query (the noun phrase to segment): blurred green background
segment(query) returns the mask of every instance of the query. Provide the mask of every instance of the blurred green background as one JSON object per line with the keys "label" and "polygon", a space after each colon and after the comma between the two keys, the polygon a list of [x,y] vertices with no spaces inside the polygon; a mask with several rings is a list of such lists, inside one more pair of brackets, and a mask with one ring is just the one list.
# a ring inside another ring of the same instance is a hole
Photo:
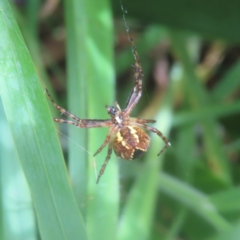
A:
{"label": "blurred green background", "polygon": [[104,105],[112,105],[116,99],[123,109],[134,83],[134,59],[123,18],[120,1],[84,0],[15,1],[1,0],[0,7],[0,169],[0,240],[26,240],[35,239],[56,240],[65,239],[144,240],[173,239],[196,240],[236,240],[240,239],[240,100],[240,46],[239,16],[240,3],[236,0],[191,1],[187,0],[179,1],[175,0],[123,1],[127,24],[140,56],[144,75],[142,97],[131,116],[158,120],[153,126],[160,129],[173,145],[160,157],[156,155],[164,145],[160,138],[151,133],[151,148],[140,158],[130,162],[117,159],[114,153],[99,184],[96,184],[96,177],[106,157],[107,148],[93,158],[93,155],[103,142],[108,129],[79,129],[73,126],[54,124],[52,117],[60,117],[60,113],[56,111],[47,97],[44,89],[48,88],[56,102],[81,118],[104,119],[109,118]]}

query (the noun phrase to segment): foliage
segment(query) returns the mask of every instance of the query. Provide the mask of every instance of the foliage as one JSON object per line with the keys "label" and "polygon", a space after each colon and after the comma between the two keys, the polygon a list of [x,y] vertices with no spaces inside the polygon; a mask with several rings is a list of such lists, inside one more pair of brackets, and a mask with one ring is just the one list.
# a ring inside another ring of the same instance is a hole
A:
{"label": "foliage", "polygon": [[[99,184],[95,183],[95,171],[99,171],[106,155],[106,149],[94,158],[93,155],[103,141],[108,129],[77,129],[73,126],[68,126],[68,137],[63,136],[67,126],[53,125],[52,115],[59,116],[45,95],[44,88],[48,88],[58,103],[81,118],[108,118],[104,105],[112,105],[116,98],[123,108],[133,84],[133,72],[130,68],[134,61],[123,21],[120,2],[98,1],[65,1],[52,9],[52,16],[47,16],[47,5],[41,6],[40,1],[30,1],[21,8],[14,5],[10,6],[8,0],[1,0],[0,5],[0,91],[2,103],[0,107],[0,184],[1,188],[0,211],[0,239],[50,239],[104,239],[108,240],[145,239],[227,239],[234,240],[240,237],[240,190],[239,186],[240,178],[239,97],[240,75],[238,46],[233,44],[240,42],[238,27],[240,21],[238,1],[159,1],[154,0],[123,2],[127,23],[138,50],[144,71],[144,83],[143,96],[133,114],[145,118],[154,118],[158,122],[153,125],[167,136],[172,145],[162,156],[156,157],[163,143],[157,136],[151,134],[151,148],[141,159],[130,162],[119,160],[113,155]],[[65,163],[56,132],[57,127],[65,156]],[[114,60],[114,27],[117,50]],[[53,92],[63,93],[67,89],[67,103],[65,96]],[[62,48],[66,42],[66,57]],[[114,78],[114,62],[117,76]]]}

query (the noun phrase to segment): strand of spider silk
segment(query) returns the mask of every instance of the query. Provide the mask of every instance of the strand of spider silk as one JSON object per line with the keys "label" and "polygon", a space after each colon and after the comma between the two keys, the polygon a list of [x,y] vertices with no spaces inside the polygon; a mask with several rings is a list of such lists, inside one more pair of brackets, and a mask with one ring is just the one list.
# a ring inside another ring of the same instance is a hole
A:
{"label": "strand of spider silk", "polygon": [[58,129],[57,132],[64,136],[64,137],[73,143],[84,151],[89,155],[91,155],[92,158],[93,156],[94,164],[94,169],[95,175],[96,181],[98,176],[97,172],[96,159],[93,155],[93,154],[83,147],[76,142],[71,139],[66,135],[60,131]]}
{"label": "strand of spider silk", "polygon": [[[122,2],[122,0],[119,0],[121,7],[121,8],[123,15],[123,19],[127,34],[128,34],[128,39],[130,42],[134,42],[133,41],[130,36],[130,29],[127,23],[125,14],[129,13],[127,12],[128,11],[124,9]],[[145,84],[142,84],[143,86],[144,91],[146,96],[147,96],[148,103],[150,103],[150,100],[148,94],[146,90]],[[136,59],[135,53],[134,55],[134,51],[133,53],[133,54]],[[134,45],[135,47],[135,44]]]}
{"label": "strand of spider silk", "polygon": [[131,39],[129,35],[129,28],[126,21],[125,12],[127,15],[127,9],[126,11],[123,7],[122,1],[120,0],[119,0],[121,7],[121,8],[123,15],[123,19],[126,29],[126,31],[128,35],[129,41],[131,41]]}
{"label": "strand of spider silk", "polygon": [[124,8],[121,0],[119,0],[120,2],[121,8],[123,15],[123,19],[125,26],[128,37],[129,42],[131,42],[132,46],[132,52],[135,59],[136,59],[136,56],[134,52],[134,48],[136,48],[135,43],[134,43],[132,38],[130,36],[130,30],[126,20],[125,14],[129,13]]}

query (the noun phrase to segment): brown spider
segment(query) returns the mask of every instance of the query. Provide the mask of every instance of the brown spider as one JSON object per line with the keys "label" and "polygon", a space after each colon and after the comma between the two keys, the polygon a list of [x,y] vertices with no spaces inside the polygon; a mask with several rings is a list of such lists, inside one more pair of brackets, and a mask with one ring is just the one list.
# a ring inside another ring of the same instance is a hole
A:
{"label": "brown spider", "polygon": [[138,53],[136,50],[136,46],[131,38],[129,38],[131,42],[133,54],[135,58],[135,85],[127,102],[126,108],[122,110],[121,109],[117,102],[115,102],[114,106],[106,106],[107,111],[111,118],[106,120],[90,119],[81,119],[56,104],[46,89],[46,92],[53,104],[61,113],[73,119],[73,121],[56,118],[54,120],[55,122],[71,124],[81,128],[87,128],[108,127],[109,131],[104,142],[94,155],[97,155],[108,143],[108,153],[104,163],[102,166],[97,178],[97,183],[98,183],[105,170],[113,150],[114,149],[116,155],[121,158],[127,160],[131,160],[140,157],[149,148],[150,139],[146,132],[143,129],[156,133],[166,144],[164,148],[160,151],[158,155],[164,152],[171,145],[168,141],[158,129],[148,126],[147,123],[152,123],[156,122],[155,120],[134,118],[130,117],[130,114],[142,95],[142,79],[143,75]]}

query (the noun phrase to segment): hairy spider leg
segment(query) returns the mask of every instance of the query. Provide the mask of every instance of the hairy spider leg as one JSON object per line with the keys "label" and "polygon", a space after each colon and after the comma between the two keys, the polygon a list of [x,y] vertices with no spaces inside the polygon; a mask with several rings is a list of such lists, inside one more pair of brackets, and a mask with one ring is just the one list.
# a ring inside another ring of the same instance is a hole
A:
{"label": "hairy spider leg", "polygon": [[130,36],[130,33],[125,16],[125,11],[123,7],[121,0],[121,7],[123,15],[123,20],[126,28],[127,36],[128,34],[128,39],[131,43],[132,47],[132,51],[135,59],[135,72],[134,76],[135,80],[135,84],[127,101],[126,108],[124,109],[124,113],[125,115],[129,115],[141,97],[142,93],[142,80],[143,76],[142,69],[139,56],[137,50],[136,46],[133,40]]}
{"label": "hairy spider leg", "polygon": [[113,145],[111,141],[108,146],[108,153],[106,158],[102,166],[98,175],[96,183],[98,183],[102,175],[103,175],[107,165],[110,159],[112,153],[112,149]]}
{"label": "hairy spider leg", "polygon": [[152,119],[147,119],[133,118],[131,116],[130,121],[132,122],[141,124],[150,123],[154,123],[157,121]]}
{"label": "hairy spider leg", "polygon": [[100,119],[81,119],[74,115],[55,103],[55,102],[51,96],[47,89],[45,89],[46,92],[49,98],[53,104],[56,108],[58,110],[63,114],[75,120],[77,121],[74,121],[57,118],[54,118],[54,121],[59,123],[63,123],[70,124],[76,126],[80,128],[89,128],[106,127],[110,127],[112,121],[108,119],[104,120]]}
{"label": "hairy spider leg", "polygon": [[[93,156],[95,156],[102,151],[102,150],[107,144],[111,145],[111,150],[109,147],[108,150],[108,154],[104,163],[98,175],[97,182],[97,184],[103,174],[110,158],[112,151],[112,141],[115,137],[116,136],[116,132],[115,128],[112,128],[107,135],[104,142],[96,152]],[[110,154],[109,152],[110,150]]]}
{"label": "hairy spider leg", "polygon": [[106,127],[110,127],[111,125],[111,120],[102,120],[86,119],[78,119],[80,120],[76,122],[74,121],[68,120],[56,118],[54,118],[55,123],[56,122],[70,124],[76,126],[80,128],[91,128]]}
{"label": "hairy spider leg", "polygon": [[[134,74],[135,84],[133,88],[129,98],[127,102],[126,108],[124,109],[124,113],[125,115],[129,115],[135,106],[138,102],[141,97],[142,93],[142,76],[143,78],[142,68],[140,63],[140,59],[134,43],[132,38],[129,37],[129,39],[132,45],[132,49],[135,60],[135,72]],[[129,35],[129,32],[128,33]]]}
{"label": "hairy spider leg", "polygon": [[147,130],[157,134],[160,138],[164,141],[165,145],[162,150],[158,153],[158,156],[162,154],[170,145],[171,147],[171,144],[167,139],[162,133],[162,132],[155,128],[149,126],[145,124],[138,124],[136,125],[144,128]]}
{"label": "hairy spider leg", "polygon": [[74,115],[70,113],[65,109],[58,105],[57,104],[53,99],[50,94],[48,90],[46,88],[45,90],[49,98],[58,111],[59,111],[63,114],[77,121],[80,121],[81,119]]}
{"label": "hairy spider leg", "polygon": [[108,144],[111,139],[112,131],[109,131],[109,132],[106,137],[104,142],[103,143],[95,153],[93,156],[95,156],[102,151],[103,148]]}

